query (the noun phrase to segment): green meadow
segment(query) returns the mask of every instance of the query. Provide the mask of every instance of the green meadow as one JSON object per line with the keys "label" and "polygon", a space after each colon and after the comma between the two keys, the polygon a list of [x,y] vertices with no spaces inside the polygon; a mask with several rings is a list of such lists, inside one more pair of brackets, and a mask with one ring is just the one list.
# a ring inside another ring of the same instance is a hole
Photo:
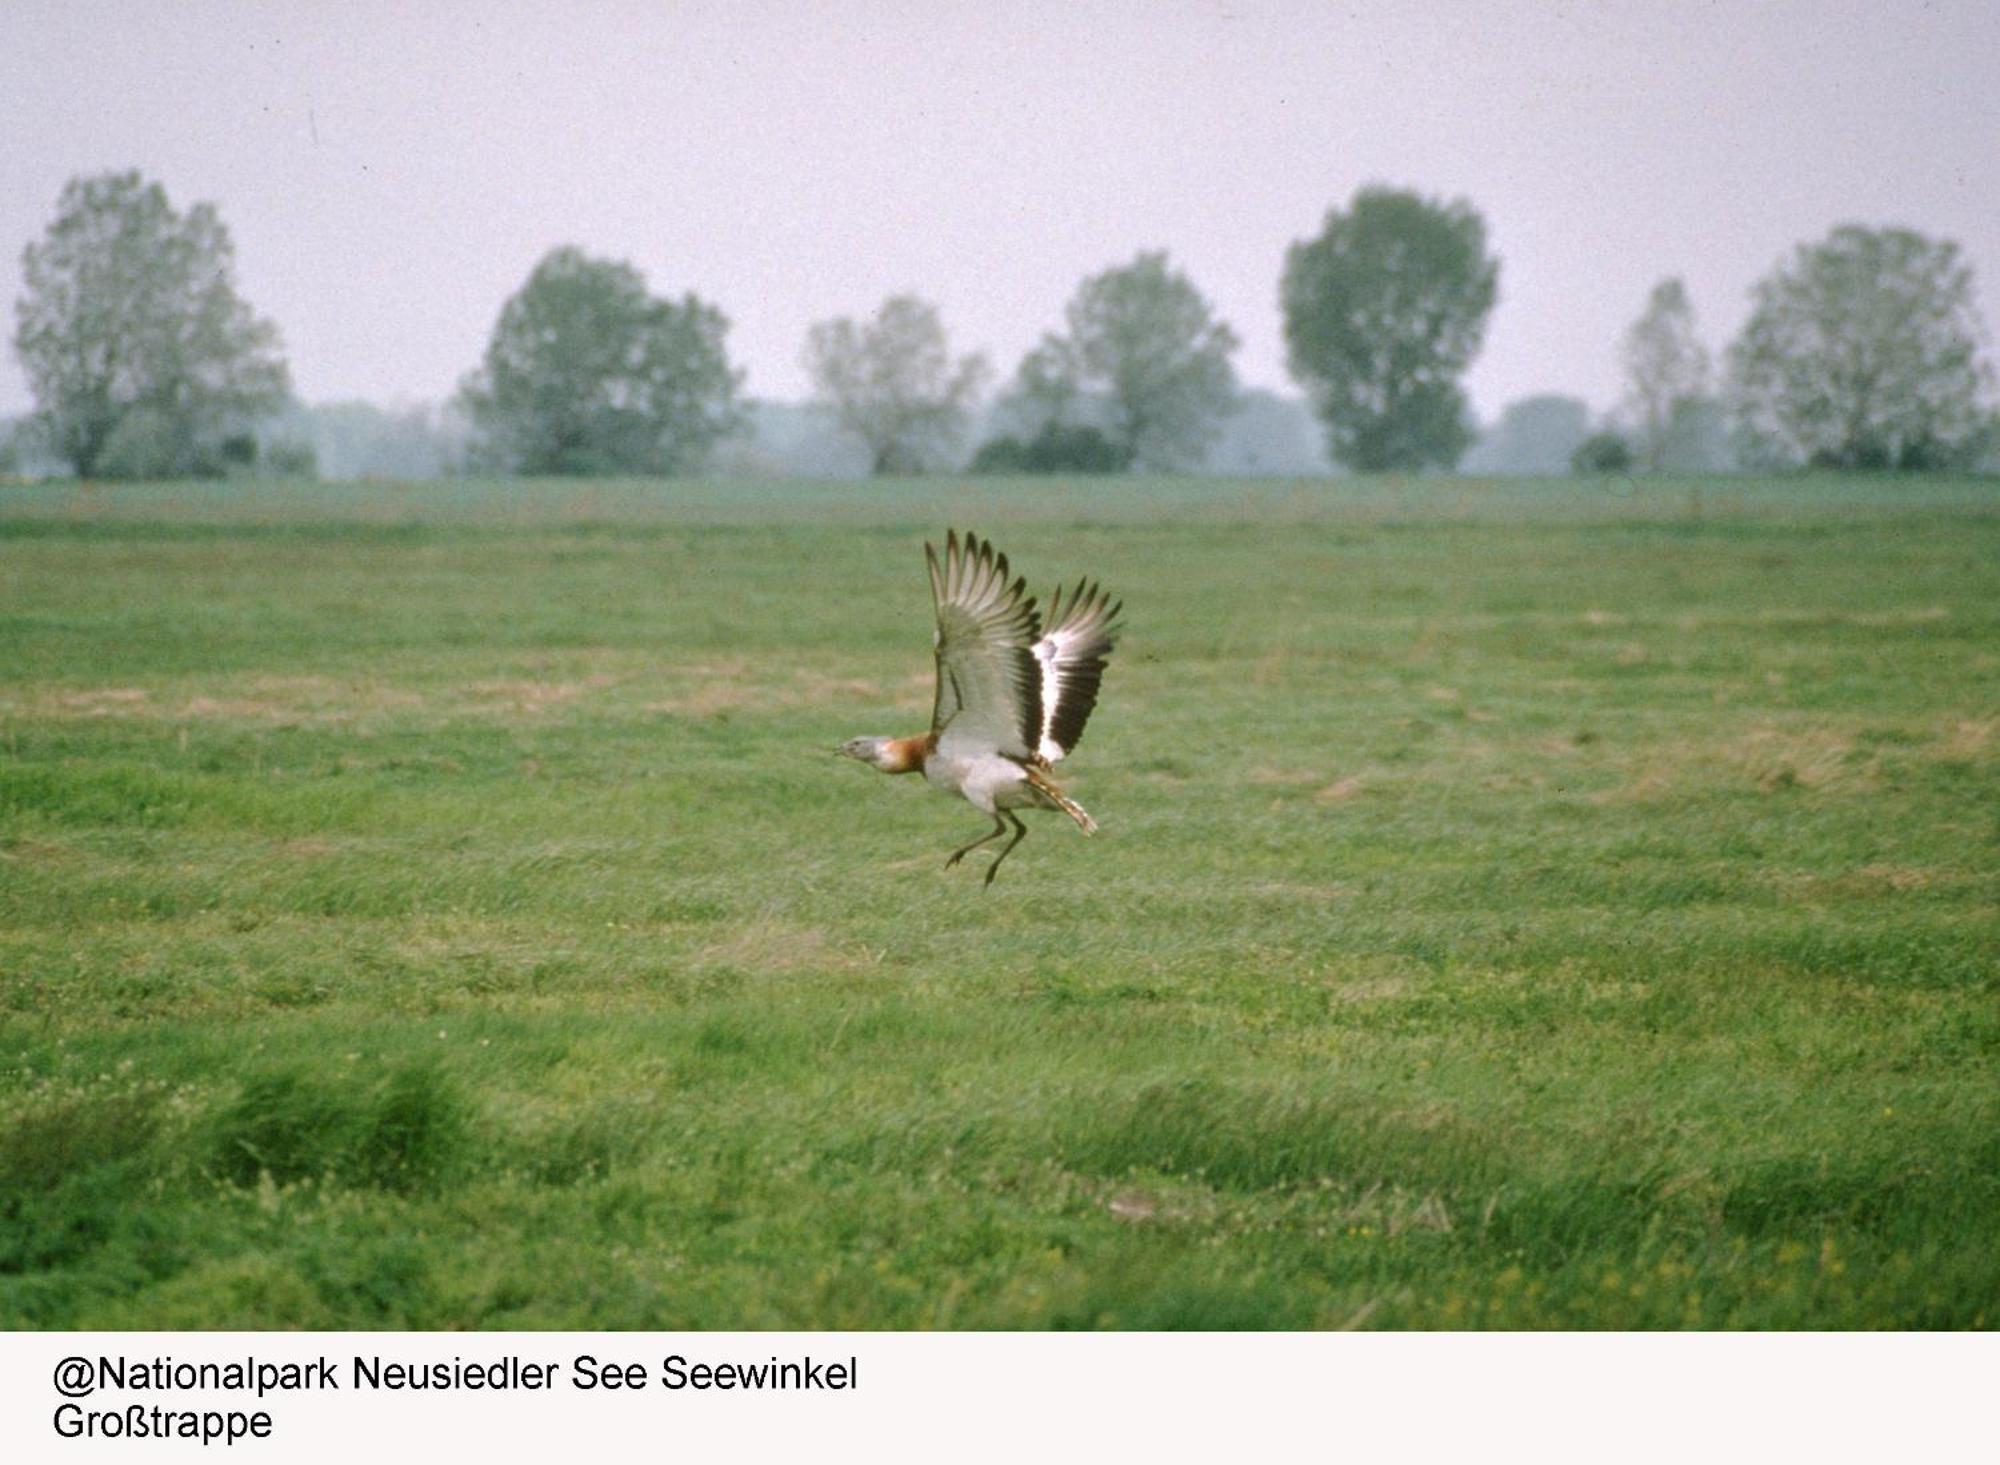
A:
{"label": "green meadow", "polygon": [[[253,485],[0,488],[0,1325],[15,1328],[1989,1328],[2000,1315],[2000,488],[1992,480],[1267,481]],[[987,827],[976,810],[830,755],[843,737],[921,731],[930,710],[929,600],[920,546],[950,525],[992,535],[1039,590],[1089,573],[1125,597],[1128,631],[1066,783],[1104,827],[1094,839],[1047,815],[984,891],[985,850],[947,872],[944,855]]]}

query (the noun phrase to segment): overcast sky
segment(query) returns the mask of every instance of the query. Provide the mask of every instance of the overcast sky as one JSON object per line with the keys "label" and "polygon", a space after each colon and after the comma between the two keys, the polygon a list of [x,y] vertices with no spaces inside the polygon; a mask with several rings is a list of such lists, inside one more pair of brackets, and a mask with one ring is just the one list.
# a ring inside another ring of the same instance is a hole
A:
{"label": "overcast sky", "polygon": [[[213,200],[236,240],[240,291],[280,327],[303,399],[441,400],[477,361],[502,303],[549,248],[566,243],[636,263],[657,293],[697,292],[728,314],[730,351],[756,396],[802,398],[801,342],[812,320],[870,312],[888,293],[915,292],[939,304],[956,349],[983,349],[1007,375],[1086,274],[1164,247],[1243,338],[1237,364],[1246,383],[1288,390],[1276,293],[1284,250],[1371,180],[1473,201],[1502,260],[1499,301],[1469,387],[1483,415],[1536,391],[1566,391],[1608,408],[1620,394],[1616,342],[1659,277],[1682,274],[1712,347],[1741,324],[1749,287],[1796,243],[1844,222],[1907,225],[1961,242],[1976,268],[1987,321],[2000,319],[2000,3],[1825,3],[1207,4],[961,3],[284,3],[4,0],[0,29],[0,297],[19,295],[19,250],[44,230],[71,175],[135,167],[164,183],[177,206]],[[0,414],[32,405],[12,349],[0,354]]]}

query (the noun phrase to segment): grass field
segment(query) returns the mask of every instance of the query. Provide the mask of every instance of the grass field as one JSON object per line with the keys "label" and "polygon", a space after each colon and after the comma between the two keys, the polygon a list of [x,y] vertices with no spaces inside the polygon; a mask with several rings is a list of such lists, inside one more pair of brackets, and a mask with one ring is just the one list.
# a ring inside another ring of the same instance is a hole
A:
{"label": "grass field", "polygon": [[[1993,1327],[2000,1297],[2000,484],[1891,482],[1021,484],[1016,482],[0,488],[0,1325],[15,1327]],[[1130,630],[1068,782],[1105,828],[1093,841],[1043,817],[989,892],[942,857],[984,827],[972,809],[829,755],[842,737],[920,730],[930,707],[928,598],[920,542],[951,524],[990,532],[1040,587],[1087,571],[1126,597]]]}

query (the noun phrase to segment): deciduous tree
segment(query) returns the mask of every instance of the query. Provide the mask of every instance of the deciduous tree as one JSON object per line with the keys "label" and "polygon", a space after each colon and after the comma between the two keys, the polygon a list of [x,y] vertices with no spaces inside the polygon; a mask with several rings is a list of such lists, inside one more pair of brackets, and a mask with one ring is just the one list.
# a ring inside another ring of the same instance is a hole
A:
{"label": "deciduous tree", "polygon": [[1326,428],[1333,458],[1362,472],[1453,466],[1472,438],[1469,414],[1459,380],[1477,352],[1497,291],[1498,262],[1487,253],[1484,222],[1467,201],[1436,202],[1402,190],[1373,186],[1360,191],[1346,211],[1330,210],[1320,235],[1290,246],[1280,286],[1290,371],[1309,392]]}
{"label": "deciduous tree", "polygon": [[936,307],[911,295],[888,298],[870,320],[858,323],[846,317],[819,322],[810,328],[803,358],[822,405],[831,411],[840,425],[867,444],[875,474],[916,473],[939,467],[958,450],[970,412],[989,373],[986,361],[976,353],[954,360]]}
{"label": "deciduous tree", "polygon": [[1992,423],[1986,400],[1993,374],[1980,355],[1984,333],[1975,304],[1972,272],[1955,245],[1902,228],[1872,229],[1847,225],[1815,244],[1803,245],[1753,288],[1754,310],[1729,353],[1731,402],[1746,440],[1774,447],[1791,460],[1839,468],[1935,468],[1968,464],[1979,452]]}
{"label": "deciduous tree", "polygon": [[1086,400],[1081,380],[1081,369],[1070,340],[1050,332],[1022,358],[1009,389],[995,409],[1020,430],[1024,439],[1052,429],[1059,430],[1086,424],[1081,420],[1096,405]]}
{"label": "deciduous tree", "polygon": [[[1131,465],[1155,469],[1178,469],[1199,462],[1236,402],[1236,382],[1230,358],[1240,342],[1229,326],[1215,318],[1210,304],[1184,273],[1171,269],[1164,251],[1139,254],[1130,264],[1109,268],[1083,281],[1066,307],[1067,336],[1051,337],[1023,363],[1021,385],[1027,388],[1030,369],[1077,394],[1089,394],[1103,403],[1106,434]],[[1044,384],[1042,394],[1052,397],[1057,387]]]}
{"label": "deciduous tree", "polygon": [[699,467],[714,442],[740,427],[739,373],[730,367],[724,344],[728,323],[719,310],[691,294],[676,302],[651,296],[640,273],[627,263],[592,258],[572,246],[549,253],[502,310],[481,365],[461,386],[460,400],[478,435],[477,456],[492,466],[513,472],[550,475],[677,474]]}
{"label": "deciduous tree", "polygon": [[1677,415],[1685,415],[1707,390],[1709,356],[1695,334],[1693,311],[1682,280],[1672,278],[1661,281],[1651,292],[1646,309],[1625,335],[1622,354],[1628,383],[1628,403],[1636,426],[1641,464],[1655,473],[1664,466]]}
{"label": "deciduous tree", "polygon": [[289,384],[277,330],[238,296],[233,283],[234,247],[212,204],[199,203],[180,214],[159,184],[130,171],[72,179],[64,188],[50,229],[23,252],[24,293],[17,302],[14,344],[37,400],[37,428],[50,449],[82,476],[162,477],[221,472],[223,441],[238,437],[284,402]]}

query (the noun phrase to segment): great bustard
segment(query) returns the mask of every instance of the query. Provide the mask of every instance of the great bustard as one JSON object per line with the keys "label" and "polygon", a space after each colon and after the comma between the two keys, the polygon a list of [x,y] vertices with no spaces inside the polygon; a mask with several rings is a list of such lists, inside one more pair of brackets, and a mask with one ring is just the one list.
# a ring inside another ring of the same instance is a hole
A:
{"label": "great bustard", "polygon": [[902,738],[852,738],[837,750],[889,774],[919,772],[940,792],[959,794],[995,821],[992,832],[952,852],[945,865],[954,866],[971,850],[1014,831],[985,876],[987,885],[1027,831],[1016,809],[1061,810],[1087,835],[1096,831],[1095,820],[1052,782],[1052,767],[1076,746],[1092,710],[1118,627],[1113,622],[1120,608],[1096,584],[1079,580],[1066,602],[1060,586],[1050,600],[1047,631],[1022,578],[1011,578],[1007,559],[987,541],[951,532],[941,558],[928,542],[925,547],[935,608],[936,691],[930,732]]}

